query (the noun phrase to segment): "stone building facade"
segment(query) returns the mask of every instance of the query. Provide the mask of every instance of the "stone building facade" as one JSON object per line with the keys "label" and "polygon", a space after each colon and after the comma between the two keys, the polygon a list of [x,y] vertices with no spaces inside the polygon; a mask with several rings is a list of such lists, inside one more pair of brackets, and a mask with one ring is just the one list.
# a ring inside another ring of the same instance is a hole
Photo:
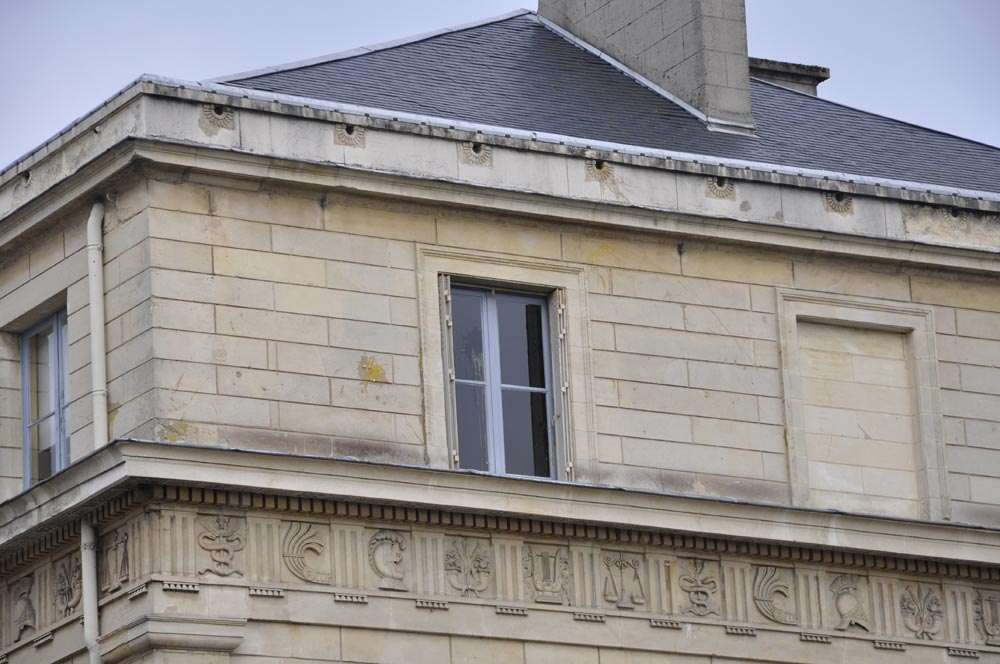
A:
{"label": "stone building facade", "polygon": [[[724,158],[693,158],[564,141],[260,91],[226,82],[196,84],[146,76],[0,175],[0,396],[0,662],[519,662],[670,663],[1000,661],[1000,367],[1000,192],[975,184],[975,174],[1000,169],[999,150],[960,185],[901,186],[890,178],[837,176],[793,164],[771,168]],[[464,286],[478,293],[523,293],[544,309],[546,472],[535,477],[469,469],[454,294]],[[706,84],[682,100],[720,133],[765,132],[768,127],[746,121],[744,98]],[[709,2],[690,2],[693,12],[677,29],[696,23],[707,44],[740,21],[742,2],[720,3],[717,27]],[[104,347],[95,355],[88,222],[100,227]],[[597,41],[582,18],[553,1],[527,17],[543,28]],[[710,78],[716,51],[747,55],[744,38],[700,53],[707,64],[681,73]],[[108,435],[103,437],[92,361],[105,362]],[[639,71],[655,44],[637,54],[608,52]],[[603,25],[636,23],[611,1]],[[772,62],[782,76],[815,77],[815,70]],[[51,419],[32,405],[41,395],[57,404]],[[49,448],[30,428],[52,421]]]}

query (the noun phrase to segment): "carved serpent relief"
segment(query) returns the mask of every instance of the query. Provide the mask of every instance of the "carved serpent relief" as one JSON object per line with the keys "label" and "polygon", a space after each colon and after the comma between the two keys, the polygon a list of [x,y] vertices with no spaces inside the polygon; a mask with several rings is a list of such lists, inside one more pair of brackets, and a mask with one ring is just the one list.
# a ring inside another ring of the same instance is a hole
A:
{"label": "carved serpent relief", "polygon": [[776,597],[780,596],[786,598],[791,598],[790,585],[784,578],[784,573],[782,569],[771,566],[757,567],[753,588],[753,601],[763,615],[774,622],[790,625],[797,624],[797,618],[795,614],[784,609],[779,606]]}
{"label": "carved serpent relief", "polygon": [[683,561],[688,572],[678,577],[678,586],[686,593],[689,605],[684,612],[701,617],[720,614],[717,596],[719,588],[719,582],[717,573],[713,573],[713,565],[711,561],[696,559]]}
{"label": "carved serpent relief", "polygon": [[71,615],[79,606],[82,596],[82,572],[79,554],[73,554],[54,564],[55,579],[54,600],[58,617],[64,617]]}
{"label": "carved serpent relief", "polygon": [[325,541],[320,535],[317,529],[313,524],[297,522],[290,522],[287,526],[282,542],[282,557],[287,567],[296,577],[311,583],[328,584],[331,579],[331,575],[319,571],[307,561],[307,554],[321,555],[326,547]]}
{"label": "carved serpent relief", "polygon": [[198,538],[199,546],[208,553],[211,559],[210,567],[199,570],[199,574],[213,573],[219,576],[242,576],[242,572],[235,569],[234,562],[237,553],[245,548],[245,538],[243,534],[243,520],[238,518],[224,515],[216,515],[200,520],[203,529]]}
{"label": "carved serpent relief", "polygon": [[405,582],[406,571],[403,566],[403,555],[407,548],[407,542],[405,536],[398,531],[380,530],[371,536],[368,546],[368,559],[371,566],[380,579],[379,588],[388,590],[407,591],[408,587]]}
{"label": "carved serpent relief", "polygon": [[536,602],[556,604],[570,604],[571,567],[565,547],[531,544],[525,544],[523,553],[522,564],[526,594]]}
{"label": "carved serpent relief", "polygon": [[864,577],[856,574],[841,574],[831,582],[830,589],[834,596],[835,607],[840,617],[840,622],[835,626],[836,630],[845,631],[853,625],[861,628],[871,633],[872,628],[862,600],[859,597],[861,585],[865,582]]}
{"label": "carved serpent relief", "polygon": [[458,538],[453,540],[445,555],[444,566],[448,583],[463,596],[470,597],[477,597],[489,587],[490,579],[492,572],[492,559],[488,541],[471,538]]}
{"label": "carved serpent relief", "polygon": [[908,586],[900,596],[899,604],[905,626],[914,633],[918,639],[932,640],[941,629],[943,624],[943,606],[940,596],[934,588],[927,586],[914,585]]}

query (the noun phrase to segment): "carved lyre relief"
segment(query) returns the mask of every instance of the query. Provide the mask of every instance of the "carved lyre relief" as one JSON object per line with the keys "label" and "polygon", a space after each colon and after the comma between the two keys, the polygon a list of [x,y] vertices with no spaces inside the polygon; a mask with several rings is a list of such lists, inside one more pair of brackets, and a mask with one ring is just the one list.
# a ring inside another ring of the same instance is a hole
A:
{"label": "carved lyre relief", "polygon": [[14,642],[18,642],[26,631],[33,632],[36,628],[36,613],[31,595],[34,583],[34,575],[26,575],[13,584]]}
{"label": "carved lyre relief", "polygon": [[864,577],[856,574],[841,574],[832,581],[830,588],[834,596],[834,603],[841,621],[835,626],[836,630],[845,631],[853,625],[861,628],[871,633],[872,628],[864,606],[861,589],[865,581]]}
{"label": "carved lyre relief", "polygon": [[368,548],[368,559],[371,566],[380,580],[379,588],[387,590],[404,591],[408,590],[405,580],[406,571],[403,565],[404,552],[407,548],[407,542],[404,534],[394,531],[382,530],[373,534],[369,541]]}
{"label": "carved lyre relief", "polygon": [[1000,591],[987,591],[979,590],[975,603],[976,625],[988,645],[1000,645]]}
{"label": "carved lyre relief", "polygon": [[282,557],[287,567],[296,577],[311,583],[328,584],[331,579],[331,575],[319,570],[310,563],[307,558],[308,553],[317,556],[322,554],[326,547],[325,541],[313,524],[297,522],[286,523],[286,528],[282,543]]}
{"label": "carved lyre relief", "polygon": [[107,534],[103,539],[105,545],[103,549],[103,556],[101,568],[101,588],[106,592],[118,590],[122,585],[128,581],[130,573],[129,550],[129,534],[122,528]]}
{"label": "carved lyre relief", "polygon": [[522,562],[526,594],[538,603],[569,604],[571,576],[570,565],[567,552],[564,547],[537,545],[525,545]]}
{"label": "carved lyre relief", "polygon": [[934,588],[927,586],[914,585],[908,586],[900,596],[900,608],[905,626],[919,639],[932,640],[942,627],[944,615],[943,605],[940,596]]}
{"label": "carved lyre relief", "polygon": [[720,610],[717,596],[720,585],[717,576],[716,564],[706,560],[693,559],[684,561],[687,573],[678,576],[678,586],[687,595],[688,603],[683,612],[701,617],[720,614]]}
{"label": "carved lyre relief", "polygon": [[202,530],[198,538],[199,546],[208,553],[211,559],[210,567],[199,570],[199,574],[213,573],[219,576],[242,576],[242,572],[236,569],[234,561],[237,553],[245,548],[245,538],[243,534],[243,522],[240,518],[223,515],[215,515],[201,520]]}
{"label": "carved lyre relief", "polygon": [[771,566],[756,567],[756,573],[753,586],[753,601],[760,612],[771,621],[778,623],[792,625],[797,624],[797,618],[794,612],[789,611],[779,606],[778,596],[788,599],[792,597],[789,583],[784,579],[784,570]]}
{"label": "carved lyre relief", "polygon": [[602,559],[605,569],[605,575],[603,587],[603,597],[606,602],[613,604],[618,608],[625,609],[631,609],[638,605],[646,605],[645,584],[642,579],[643,569],[643,562],[640,555],[622,552],[606,552]]}
{"label": "carved lyre relief", "polygon": [[492,559],[488,543],[482,540],[471,538],[455,538],[445,555],[444,567],[449,585],[465,597],[477,597],[489,587],[490,579],[492,572]]}
{"label": "carved lyre relief", "polygon": [[71,615],[79,606],[82,596],[82,573],[79,553],[75,553],[54,564],[55,584],[53,591],[53,597],[56,608],[57,615],[62,618]]}

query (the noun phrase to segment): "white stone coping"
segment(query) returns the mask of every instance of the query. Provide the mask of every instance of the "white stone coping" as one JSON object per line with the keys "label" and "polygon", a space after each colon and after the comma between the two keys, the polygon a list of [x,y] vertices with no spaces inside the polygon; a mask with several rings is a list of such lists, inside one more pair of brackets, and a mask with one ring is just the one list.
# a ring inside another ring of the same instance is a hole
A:
{"label": "white stone coping", "polygon": [[739,501],[551,481],[497,477],[471,471],[456,471],[149,441],[119,440],[79,461],[61,473],[0,505],[0,550],[59,516],[92,508],[115,489],[139,483],[210,486],[217,489],[275,493],[463,511],[580,522],[597,526],[654,530],[782,544],[812,546],[877,555],[903,556],[979,565],[1000,565],[1000,530],[969,525],[868,516]]}

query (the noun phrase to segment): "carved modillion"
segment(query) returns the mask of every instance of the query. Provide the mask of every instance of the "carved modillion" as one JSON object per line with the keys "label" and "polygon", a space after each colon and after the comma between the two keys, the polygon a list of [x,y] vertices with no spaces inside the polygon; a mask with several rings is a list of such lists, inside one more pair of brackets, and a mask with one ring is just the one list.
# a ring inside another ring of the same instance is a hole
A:
{"label": "carved modillion", "polygon": [[212,573],[221,576],[242,576],[242,572],[236,569],[235,564],[236,554],[244,549],[246,544],[243,532],[243,520],[238,518],[224,515],[215,515],[202,520],[202,531],[198,538],[199,546],[209,554],[211,561],[209,567],[199,570],[200,574]]}
{"label": "carved modillion", "polygon": [[13,584],[14,642],[19,642],[25,632],[33,633],[36,628],[36,613],[32,596],[34,581],[34,575],[26,575]]}
{"label": "carved modillion", "polygon": [[781,568],[770,566],[757,567],[753,587],[753,601],[760,612],[770,620],[777,623],[791,625],[797,624],[797,618],[795,614],[779,606],[778,597],[791,598],[791,589],[789,584],[785,579],[784,572]]}
{"label": "carved modillion", "polygon": [[934,588],[916,584],[908,587],[901,593],[899,602],[904,624],[918,639],[933,640],[942,627],[944,615],[943,605],[940,596]]}
{"label": "carved modillion", "polygon": [[449,585],[465,597],[477,597],[489,587],[490,579],[492,572],[492,558],[488,542],[472,538],[456,538],[451,543],[445,554],[444,567]]}
{"label": "carved modillion", "polygon": [[605,570],[603,589],[603,599],[621,609],[630,609],[646,604],[645,584],[642,579],[643,565],[640,555],[621,552],[606,552],[602,560]]}
{"label": "carved modillion", "polygon": [[403,565],[403,557],[407,547],[406,539],[402,533],[386,530],[382,530],[373,534],[369,541],[368,548],[368,559],[371,566],[379,578],[379,588],[387,590],[402,591],[408,591],[405,581],[406,571]]}
{"label": "carved modillion", "polygon": [[82,596],[82,572],[79,553],[75,553],[54,564],[55,581],[53,596],[58,617],[66,617],[72,614],[79,606]]}
{"label": "carved modillion", "polygon": [[685,561],[686,573],[681,574],[678,578],[678,587],[687,595],[688,605],[684,612],[701,617],[720,614],[717,596],[720,585],[717,576],[713,573],[711,561],[695,559]]}
{"label": "carved modillion", "polygon": [[297,577],[305,581],[313,583],[326,584],[330,583],[331,575],[316,569],[307,559],[307,554],[321,555],[326,547],[325,541],[313,524],[297,522],[290,522],[287,526],[282,542],[282,557],[288,569]]}
{"label": "carved modillion", "polygon": [[831,584],[830,589],[834,595],[834,604],[841,621],[835,626],[836,630],[845,631],[852,625],[861,628],[871,633],[872,627],[863,603],[859,597],[861,584],[864,583],[864,577],[856,574],[841,574],[835,578]]}

